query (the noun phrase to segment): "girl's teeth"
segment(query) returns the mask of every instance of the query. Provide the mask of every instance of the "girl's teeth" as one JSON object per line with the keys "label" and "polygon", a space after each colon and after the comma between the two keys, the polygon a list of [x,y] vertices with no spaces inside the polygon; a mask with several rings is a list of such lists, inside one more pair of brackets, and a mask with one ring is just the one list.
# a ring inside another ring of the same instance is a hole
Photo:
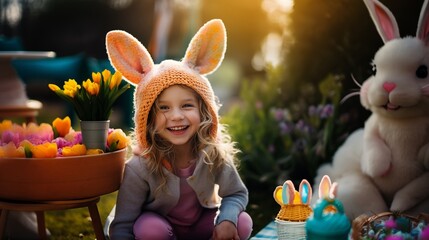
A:
{"label": "girl's teeth", "polygon": [[175,131],[180,130],[182,130],[186,127],[171,127],[170,129]]}

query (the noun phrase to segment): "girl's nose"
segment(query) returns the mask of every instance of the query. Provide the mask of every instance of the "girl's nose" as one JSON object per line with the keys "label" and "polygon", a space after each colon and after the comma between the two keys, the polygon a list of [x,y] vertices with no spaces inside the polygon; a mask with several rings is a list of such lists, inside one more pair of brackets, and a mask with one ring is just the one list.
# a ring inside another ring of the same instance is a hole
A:
{"label": "girl's nose", "polygon": [[172,112],[171,119],[174,120],[182,120],[184,117],[184,115],[181,109],[174,109]]}
{"label": "girl's nose", "polygon": [[396,88],[396,84],[394,83],[389,82],[385,82],[384,84],[383,82],[383,88],[389,93]]}

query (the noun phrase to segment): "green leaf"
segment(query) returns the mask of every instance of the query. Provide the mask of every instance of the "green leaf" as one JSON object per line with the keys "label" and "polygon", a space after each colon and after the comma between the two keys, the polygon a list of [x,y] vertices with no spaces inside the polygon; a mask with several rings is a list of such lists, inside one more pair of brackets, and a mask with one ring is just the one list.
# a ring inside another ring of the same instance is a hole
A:
{"label": "green leaf", "polygon": [[59,135],[58,131],[56,127],[52,126],[52,127],[54,134],[54,139],[58,137],[59,137]]}
{"label": "green leaf", "polygon": [[29,145],[25,145],[24,147],[25,157],[28,158],[32,158],[32,154],[33,155],[31,151],[31,147]]}

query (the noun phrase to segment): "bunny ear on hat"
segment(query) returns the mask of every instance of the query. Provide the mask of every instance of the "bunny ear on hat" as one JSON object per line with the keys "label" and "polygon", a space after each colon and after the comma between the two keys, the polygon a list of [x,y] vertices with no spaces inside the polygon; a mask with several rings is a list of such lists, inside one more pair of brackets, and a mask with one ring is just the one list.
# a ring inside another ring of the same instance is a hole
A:
{"label": "bunny ear on hat", "polygon": [[106,38],[106,43],[107,53],[110,61],[112,65],[117,71],[121,72],[125,79],[134,84],[138,84],[143,78],[154,66],[154,62],[146,48],[134,37],[130,34],[124,31],[118,30],[114,30],[107,33]]}
{"label": "bunny ear on hat", "polygon": [[221,63],[224,57],[226,49],[226,30],[224,25],[222,21],[218,19],[214,19],[209,21],[203,26],[199,30],[194,36],[191,41],[186,51],[184,59],[182,61],[190,67],[198,72],[203,75],[209,74],[216,70]]}

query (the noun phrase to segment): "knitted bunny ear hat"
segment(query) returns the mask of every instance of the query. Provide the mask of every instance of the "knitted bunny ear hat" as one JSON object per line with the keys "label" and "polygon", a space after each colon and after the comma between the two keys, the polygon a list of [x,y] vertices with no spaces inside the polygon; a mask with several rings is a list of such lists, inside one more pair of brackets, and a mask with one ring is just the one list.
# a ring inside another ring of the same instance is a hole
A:
{"label": "knitted bunny ear hat", "polygon": [[214,122],[211,131],[211,136],[215,139],[217,135],[219,121],[218,114],[218,108],[211,85],[205,76],[215,71],[222,62],[226,49],[226,32],[225,27],[222,21],[218,19],[214,19],[202,26],[192,39],[187,49],[183,61],[165,60],[158,64],[154,64],[153,60],[147,50],[138,40],[128,33],[120,30],[109,31],[106,36],[106,41],[107,53],[110,61],[114,68],[122,74],[127,81],[137,86],[135,92],[134,99],[135,117],[134,115],[136,135],[139,144],[142,149],[149,147],[146,137],[147,131],[147,123],[149,112],[156,99],[164,89],[177,84],[184,85],[196,91],[201,97],[207,106]]}

